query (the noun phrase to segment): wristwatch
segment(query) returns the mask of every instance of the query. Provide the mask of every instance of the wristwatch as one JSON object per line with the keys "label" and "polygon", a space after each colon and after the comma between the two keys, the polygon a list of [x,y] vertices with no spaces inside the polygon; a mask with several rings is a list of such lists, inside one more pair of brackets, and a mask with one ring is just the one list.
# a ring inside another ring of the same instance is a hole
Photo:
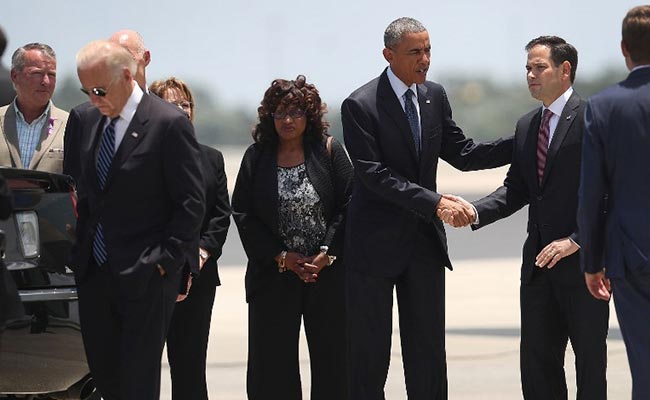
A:
{"label": "wristwatch", "polygon": [[336,260],[336,256],[330,255],[328,254],[329,248],[327,245],[321,245],[320,248],[320,252],[324,254],[328,257],[328,261],[327,266],[331,266],[334,262]]}

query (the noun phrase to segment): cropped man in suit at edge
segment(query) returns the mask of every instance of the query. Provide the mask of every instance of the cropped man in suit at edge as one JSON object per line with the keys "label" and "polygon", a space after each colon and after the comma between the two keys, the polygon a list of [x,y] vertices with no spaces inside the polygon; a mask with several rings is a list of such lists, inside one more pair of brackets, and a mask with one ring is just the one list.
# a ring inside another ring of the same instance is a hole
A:
{"label": "cropped man in suit at edge", "polygon": [[577,399],[586,400],[607,399],[606,366],[609,308],[607,303],[593,298],[586,287],[579,265],[579,252],[581,240],[577,226],[578,189],[580,180],[581,145],[584,131],[584,113],[585,103],[572,88],[578,63],[578,54],[575,48],[563,39],[555,36],[542,36],[532,40],[526,45],[527,57],[526,67],[528,87],[532,96],[543,104],[521,117],[516,126],[513,159],[503,185],[491,194],[472,203],[478,212],[478,221],[474,221],[474,230],[509,216],[529,204],[528,235],[523,249],[520,294],[521,328],[520,359],[522,391],[524,399],[555,400],[568,399],[564,366],[564,358],[569,338],[576,360]]}
{"label": "cropped man in suit at edge", "polygon": [[[71,176],[77,181],[81,173],[80,169],[79,148],[81,139],[79,136],[83,128],[80,124],[83,114],[88,113],[99,113],[90,102],[85,102],[71,109],[65,132],[64,141],[64,148],[63,173]],[[148,93],[148,89],[146,81],[146,68],[150,62],[150,52],[145,45],[143,38],[141,34],[133,30],[123,29],[112,34],[108,40],[121,45],[127,49],[136,61],[137,67],[134,79],[143,91]]]}
{"label": "cropped man in suit at edge", "polygon": [[[4,66],[1,61],[0,62],[0,107],[9,104],[15,97],[16,93],[11,80],[10,74],[10,70]],[[7,45],[7,38],[1,26],[0,28],[0,60],[4,53]]]}
{"label": "cropped man in suit at edge", "polygon": [[650,115],[650,4],[632,8],[623,19],[621,46],[627,68],[631,71],[625,80],[591,97],[585,111],[585,136],[583,147],[581,185],[579,193],[578,224],[583,246],[581,264],[589,290],[597,299],[608,300],[612,290],[617,315],[627,352],[632,378],[632,400],[650,399],[650,260],[650,123],[648,119]]}
{"label": "cropped man in suit at edge", "polygon": [[104,399],[152,400],[159,398],[161,355],[185,264],[198,272],[198,233],[205,212],[199,149],[190,120],[174,106],[157,97],[145,94],[135,82],[136,62],[124,47],[108,41],[95,41],[86,46],[77,54],[77,69],[82,88],[102,115],[86,114],[89,120],[82,120],[80,160],[82,164],[79,189],[77,236],[71,263],[78,282],[80,318],[86,353],[91,372]]}
{"label": "cropped man in suit at edge", "polygon": [[345,250],[349,264],[346,274],[349,334],[348,353],[349,399],[383,399],[390,355],[393,289],[397,290],[403,358],[408,399],[447,399],[447,382],[445,344],[444,266],[451,268],[443,225],[436,215],[436,208],[448,208],[458,217],[467,221],[471,216],[462,206],[436,193],[436,175],[439,157],[462,171],[497,167],[509,163],[512,153],[512,138],[481,144],[466,137],[451,117],[451,109],[445,92],[441,85],[426,80],[431,48],[428,32],[419,21],[405,17],[393,21],[385,30],[383,55],[390,65],[380,76],[353,92],[342,104],[342,119],[345,142],[355,168],[352,197],[348,207]]}
{"label": "cropped man in suit at edge", "polygon": [[11,79],[16,91],[16,98],[10,104],[0,108],[0,165],[11,167],[38,170],[57,173],[62,173],[64,134],[68,113],[54,106],[51,100],[56,84],[56,54],[49,45],[40,43],[30,43],[17,49],[12,56]]}

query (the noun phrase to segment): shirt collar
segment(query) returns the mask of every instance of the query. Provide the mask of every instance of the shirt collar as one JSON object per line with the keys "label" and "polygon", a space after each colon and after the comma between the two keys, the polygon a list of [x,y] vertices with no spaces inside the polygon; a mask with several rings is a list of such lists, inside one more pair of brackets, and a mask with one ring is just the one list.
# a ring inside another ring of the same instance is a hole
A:
{"label": "shirt collar", "polygon": [[392,88],[398,98],[402,98],[402,97],[408,89],[411,89],[414,94],[417,100],[417,85],[414,83],[409,87],[396,76],[389,66],[387,70],[387,75]]}
{"label": "shirt collar", "polygon": [[[560,96],[548,107],[553,113],[555,115],[559,117],[562,113],[565,106],[571,96],[574,88],[570,87]],[[547,107],[543,107],[543,109],[547,109]]]}
{"label": "shirt collar", "polygon": [[[26,121],[22,112],[19,110],[17,102],[17,98],[15,98],[13,103],[15,111],[16,111],[16,116],[19,120],[27,125],[31,125],[26,122]],[[38,123],[48,115],[49,115],[52,103],[50,99],[44,111],[39,117],[35,119],[32,123]]]}
{"label": "shirt collar", "polygon": [[137,83],[134,83],[134,87],[131,94],[127,100],[119,115],[123,119],[128,123],[130,123],[143,96],[143,92]]}
{"label": "shirt collar", "polygon": [[647,65],[639,65],[633,68],[630,72],[631,72],[641,69],[650,68],[650,65],[646,64]]}

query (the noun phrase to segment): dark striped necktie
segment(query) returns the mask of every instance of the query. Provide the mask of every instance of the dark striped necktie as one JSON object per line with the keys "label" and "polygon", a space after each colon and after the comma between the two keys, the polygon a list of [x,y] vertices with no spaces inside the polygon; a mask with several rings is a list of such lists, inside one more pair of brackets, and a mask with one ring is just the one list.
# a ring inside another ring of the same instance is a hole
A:
{"label": "dark striped necktie", "polygon": [[543,113],[542,120],[540,125],[538,134],[537,151],[537,164],[538,182],[541,187],[548,150],[549,145],[550,129],[550,119],[553,115],[553,112],[549,109],[545,109]]}
{"label": "dark striped necktie", "polygon": [[412,98],[415,94],[409,89],[404,93],[403,98],[405,102],[405,114],[406,114],[414,141],[416,150],[416,153],[419,157],[420,149],[420,126],[416,108]]}
{"label": "dark striped necktie", "polygon": [[[115,151],[115,125],[119,117],[111,120],[107,127],[103,131],[98,152],[96,169],[98,182],[100,189],[104,191],[106,182]],[[93,254],[98,265],[103,265],[107,260],[107,252],[103,232],[103,226],[100,221],[96,227],[95,235],[93,243]]]}

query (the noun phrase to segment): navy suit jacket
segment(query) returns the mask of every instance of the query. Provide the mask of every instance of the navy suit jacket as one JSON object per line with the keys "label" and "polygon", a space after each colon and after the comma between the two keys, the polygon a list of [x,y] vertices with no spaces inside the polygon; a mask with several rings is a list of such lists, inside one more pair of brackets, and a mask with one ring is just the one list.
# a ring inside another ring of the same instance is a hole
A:
{"label": "navy suit jacket", "polygon": [[342,119],[345,143],[355,168],[353,191],[347,214],[346,241],[346,254],[349,267],[374,276],[395,277],[410,263],[409,254],[417,242],[427,241],[440,248],[441,259],[431,261],[433,265],[451,266],[447,251],[446,237],[442,222],[434,213],[441,196],[436,191],[436,177],[439,157],[463,171],[491,168],[509,164],[512,154],[512,137],[485,143],[477,143],[466,137],[454,121],[446,93],[441,85],[428,81],[417,86],[421,125],[421,154],[418,158],[407,118],[399,100],[391,87],[386,71],[354,92],[342,103]]}
{"label": "navy suit jacket", "polygon": [[[539,183],[537,169],[537,143],[542,111],[540,107],[523,116],[517,123],[515,133],[515,143],[512,161],[503,185],[491,194],[473,203],[478,211],[479,224],[471,227],[476,229],[508,216],[529,204],[527,231],[528,235],[523,250],[521,278],[523,283],[528,283],[532,276],[536,256],[540,250],[554,240],[569,237],[580,244],[576,220],[580,172],[581,146],[584,124],[584,114],[585,102],[574,91],[562,111],[549,148],[541,186]],[[564,258],[549,272],[565,283],[581,283],[584,279],[580,270],[578,252]]]}
{"label": "navy suit jacket", "polygon": [[104,191],[98,187],[96,168],[96,156],[106,117],[102,117],[95,108],[81,114],[80,153],[81,176],[78,191],[78,207],[77,242],[74,247],[72,263],[79,283],[83,283],[87,267],[92,257],[92,244],[97,223],[101,221],[107,247],[108,263],[112,271],[119,275],[124,294],[136,298],[143,292],[157,265],[161,265],[172,278],[185,264],[196,270],[198,262],[199,231],[205,211],[205,205],[199,150],[190,121],[175,107],[157,97],[144,94],[112,162]]}
{"label": "navy suit jacket", "polygon": [[585,136],[583,142],[583,155],[578,220],[581,238],[583,270],[590,273],[600,272],[604,267],[609,278],[623,277],[627,274],[650,274],[650,67],[632,71],[625,80],[593,96],[588,102],[585,117]]}

